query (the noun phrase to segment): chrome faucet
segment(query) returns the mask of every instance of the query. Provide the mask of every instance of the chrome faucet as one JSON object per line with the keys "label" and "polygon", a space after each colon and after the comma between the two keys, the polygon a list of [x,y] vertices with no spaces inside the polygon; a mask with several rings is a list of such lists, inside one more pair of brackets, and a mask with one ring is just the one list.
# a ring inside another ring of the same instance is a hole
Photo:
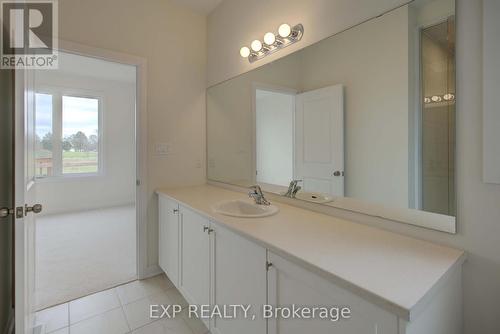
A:
{"label": "chrome faucet", "polygon": [[284,195],[285,197],[294,198],[299,190],[301,189],[301,186],[298,186],[298,183],[303,181],[301,180],[292,180],[290,183],[287,191]]}
{"label": "chrome faucet", "polygon": [[263,193],[262,190],[259,185],[255,185],[250,187],[251,190],[248,195],[249,195],[249,197],[254,199],[256,204],[261,205],[270,205],[271,203],[265,198]]}

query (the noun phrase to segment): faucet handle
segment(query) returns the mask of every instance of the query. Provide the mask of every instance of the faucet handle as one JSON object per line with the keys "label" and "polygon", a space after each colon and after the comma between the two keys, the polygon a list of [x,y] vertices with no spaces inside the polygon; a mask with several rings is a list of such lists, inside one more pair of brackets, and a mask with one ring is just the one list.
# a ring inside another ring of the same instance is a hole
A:
{"label": "faucet handle", "polygon": [[254,199],[256,203],[256,204],[263,205],[270,205],[270,203],[265,197],[260,186],[258,185],[254,185],[250,187],[250,189],[253,190],[248,193],[249,197]]}
{"label": "faucet handle", "polygon": [[300,186],[296,186],[292,193],[293,197],[295,197],[295,195],[303,188]]}
{"label": "faucet handle", "polygon": [[253,192],[254,193],[258,194],[262,194],[262,191],[260,186],[258,185],[253,185],[249,187]]}

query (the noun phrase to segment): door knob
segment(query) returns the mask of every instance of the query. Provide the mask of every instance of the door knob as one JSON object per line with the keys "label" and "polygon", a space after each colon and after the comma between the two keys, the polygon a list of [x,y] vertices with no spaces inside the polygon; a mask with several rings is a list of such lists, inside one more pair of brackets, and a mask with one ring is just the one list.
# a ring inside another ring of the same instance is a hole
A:
{"label": "door knob", "polygon": [[0,218],[5,218],[9,216],[10,215],[14,215],[15,213],[15,217],[19,219],[19,218],[23,218],[24,214],[24,209],[21,205],[20,207],[12,208],[5,207],[1,208],[0,209]]}
{"label": "door knob", "polygon": [[41,204],[36,204],[30,207],[26,205],[25,206],[25,215],[27,215],[27,213],[32,212],[36,214],[40,213],[42,210],[43,209]]}
{"label": "door knob", "polygon": [[9,216],[9,215],[14,213],[14,209],[10,209],[7,207],[2,207],[4,208],[0,208],[0,218],[5,218]]}

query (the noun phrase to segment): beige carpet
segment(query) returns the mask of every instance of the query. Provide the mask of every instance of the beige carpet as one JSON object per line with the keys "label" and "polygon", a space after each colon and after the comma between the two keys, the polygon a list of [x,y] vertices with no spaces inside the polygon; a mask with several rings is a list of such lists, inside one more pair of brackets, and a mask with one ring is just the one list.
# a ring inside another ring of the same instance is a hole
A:
{"label": "beige carpet", "polygon": [[37,310],[45,308],[113,287],[136,278],[136,241],[135,206],[123,206],[112,208],[64,214],[41,216],[36,221],[36,268],[35,272],[36,296],[36,306]]}

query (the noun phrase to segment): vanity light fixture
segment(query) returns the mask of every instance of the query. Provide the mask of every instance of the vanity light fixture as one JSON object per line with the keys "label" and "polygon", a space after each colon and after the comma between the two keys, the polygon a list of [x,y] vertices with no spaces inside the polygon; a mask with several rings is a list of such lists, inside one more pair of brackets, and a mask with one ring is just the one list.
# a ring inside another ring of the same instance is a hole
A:
{"label": "vanity light fixture", "polygon": [[304,31],[302,24],[298,24],[292,27],[285,23],[279,26],[277,36],[275,33],[271,32],[266,33],[263,38],[263,43],[259,40],[255,40],[251,43],[250,48],[243,46],[240,50],[241,57],[248,58],[249,62],[252,63],[268,55],[273,53],[298,41],[302,38]]}

